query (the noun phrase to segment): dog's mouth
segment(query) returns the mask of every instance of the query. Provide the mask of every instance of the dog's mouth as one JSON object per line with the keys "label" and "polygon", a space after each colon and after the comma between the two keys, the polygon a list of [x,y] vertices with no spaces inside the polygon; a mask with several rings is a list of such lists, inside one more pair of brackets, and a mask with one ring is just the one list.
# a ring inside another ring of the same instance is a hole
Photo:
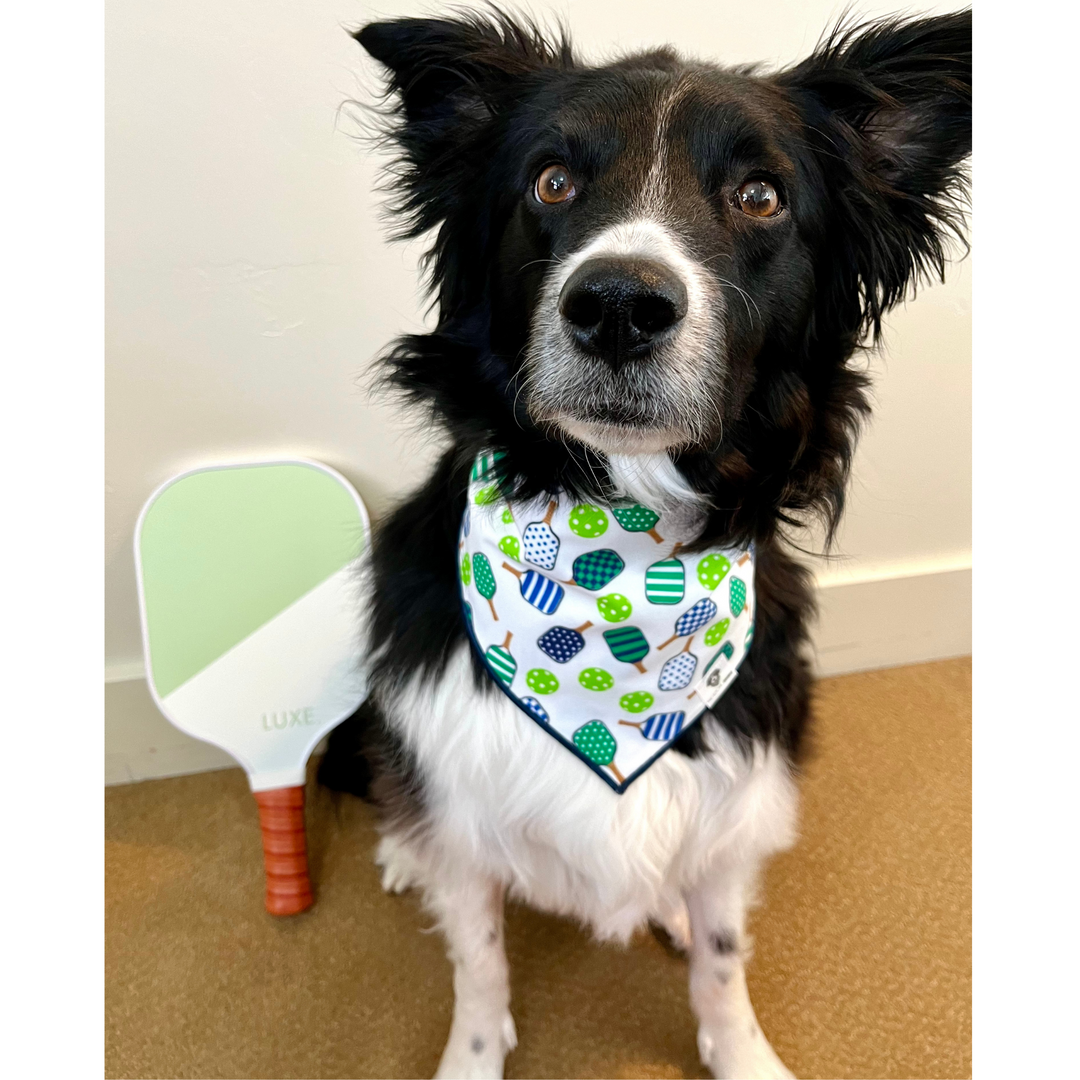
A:
{"label": "dog's mouth", "polygon": [[604,416],[602,410],[596,410],[586,418],[567,413],[558,413],[544,417],[542,424],[606,454],[638,454],[662,452],[684,446],[694,441],[694,435],[682,428],[663,423],[656,419],[651,421],[629,420],[617,409],[613,409],[610,416]]}

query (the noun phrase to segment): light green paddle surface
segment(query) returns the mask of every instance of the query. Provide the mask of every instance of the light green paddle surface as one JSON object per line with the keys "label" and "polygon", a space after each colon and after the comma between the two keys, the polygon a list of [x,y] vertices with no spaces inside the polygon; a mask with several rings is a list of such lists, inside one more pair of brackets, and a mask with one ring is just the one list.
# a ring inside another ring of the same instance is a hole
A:
{"label": "light green paddle surface", "polygon": [[367,693],[358,663],[361,603],[356,577],[357,561],[367,547],[368,519],[363,504],[347,480],[325,466],[296,460],[198,469],[173,479],[149,498],[136,529],[136,553],[148,679],[158,705],[176,727],[227,750],[246,768],[254,791],[303,784],[305,761],[324,734],[355,710]]}

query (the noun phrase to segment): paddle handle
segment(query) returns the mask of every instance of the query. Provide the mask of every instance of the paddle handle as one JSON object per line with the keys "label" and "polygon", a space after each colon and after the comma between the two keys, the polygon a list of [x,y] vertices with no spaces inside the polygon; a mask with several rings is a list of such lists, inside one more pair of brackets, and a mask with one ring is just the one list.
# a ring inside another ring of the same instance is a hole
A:
{"label": "paddle handle", "polygon": [[312,905],[313,897],[308,870],[304,814],[305,791],[303,785],[254,792],[258,805],[267,884],[266,910],[274,915],[290,915],[300,913]]}

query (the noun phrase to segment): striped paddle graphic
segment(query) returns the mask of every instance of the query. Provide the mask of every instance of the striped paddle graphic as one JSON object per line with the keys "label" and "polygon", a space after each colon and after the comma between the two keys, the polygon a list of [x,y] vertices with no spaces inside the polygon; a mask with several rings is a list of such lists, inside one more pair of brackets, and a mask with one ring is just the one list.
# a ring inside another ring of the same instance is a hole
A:
{"label": "striped paddle graphic", "polygon": [[644,738],[652,741],[669,740],[675,738],[682,730],[686,715],[683,711],[653,714],[644,721],[634,722],[619,720],[620,725],[633,727],[637,728]]}
{"label": "striped paddle graphic", "polygon": [[645,592],[647,600],[655,605],[678,604],[683,600],[685,593],[686,574],[684,564],[674,556],[674,551],[672,557],[654,563],[647,568],[645,578]]}
{"label": "striped paddle graphic", "polygon": [[633,664],[641,674],[646,673],[646,668],[640,662],[649,651],[649,646],[647,640],[641,630],[632,626],[627,626],[604,631],[603,636],[615,658],[626,663]]}
{"label": "striped paddle graphic", "polygon": [[[522,597],[530,604],[538,609],[541,613],[551,615],[557,610],[565,594],[562,586],[541,574],[531,570],[522,572],[503,561],[502,567],[518,578]],[[474,558],[474,574],[476,560]]]}
{"label": "striped paddle graphic", "polygon": [[517,669],[517,663],[509,651],[509,647],[512,637],[512,632],[508,632],[501,646],[491,645],[485,652],[485,659],[496,678],[505,686],[509,686],[512,682]]}

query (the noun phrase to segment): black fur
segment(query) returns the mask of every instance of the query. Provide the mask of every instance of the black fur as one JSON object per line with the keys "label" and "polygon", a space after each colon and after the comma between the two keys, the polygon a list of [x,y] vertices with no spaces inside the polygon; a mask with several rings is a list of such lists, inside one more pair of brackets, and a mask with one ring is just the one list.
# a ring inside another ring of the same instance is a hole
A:
{"label": "black fur", "polygon": [[[397,148],[396,205],[402,237],[435,231],[427,265],[439,315],[433,333],[403,337],[387,354],[387,379],[448,433],[451,446],[428,482],[383,523],[374,542],[374,640],[389,645],[372,672],[377,693],[389,693],[407,674],[439,672],[465,636],[456,579],[456,542],[469,467],[479,449],[501,448],[503,479],[521,498],[560,488],[582,498],[609,496],[603,457],[532,422],[519,379],[537,293],[548,263],[618,217],[626,195],[643,169],[648,107],[663,87],[689,74],[693,83],[675,126],[682,238],[705,266],[723,266],[724,279],[752,295],[756,312],[733,293],[726,314],[728,380],[718,392],[719,427],[711,440],[678,451],[676,466],[712,506],[698,546],[757,542],[755,638],[739,677],[715,709],[716,720],[745,739],[775,740],[796,756],[808,713],[809,672],[802,657],[813,600],[808,573],[785,552],[781,530],[818,514],[831,534],[840,516],[858,427],[867,413],[866,376],[852,363],[863,340],[879,334],[882,317],[923,275],[943,273],[946,237],[959,234],[964,160],[970,151],[971,15],[966,13],[837,29],[801,64],[772,76],[685,62],[668,49],[640,54],[600,69],[579,66],[565,37],[550,42],[532,25],[499,13],[370,24],[355,37],[388,70],[388,137]],[[792,211],[774,226],[734,222],[722,199],[730,184],[749,174],[768,176]],[[569,164],[585,189],[572,210],[556,213],[526,198],[537,169],[554,157]],[[695,725],[674,744],[683,753],[697,753],[703,725]],[[324,761],[323,779],[343,770]],[[478,682],[489,682],[474,656]]]}

